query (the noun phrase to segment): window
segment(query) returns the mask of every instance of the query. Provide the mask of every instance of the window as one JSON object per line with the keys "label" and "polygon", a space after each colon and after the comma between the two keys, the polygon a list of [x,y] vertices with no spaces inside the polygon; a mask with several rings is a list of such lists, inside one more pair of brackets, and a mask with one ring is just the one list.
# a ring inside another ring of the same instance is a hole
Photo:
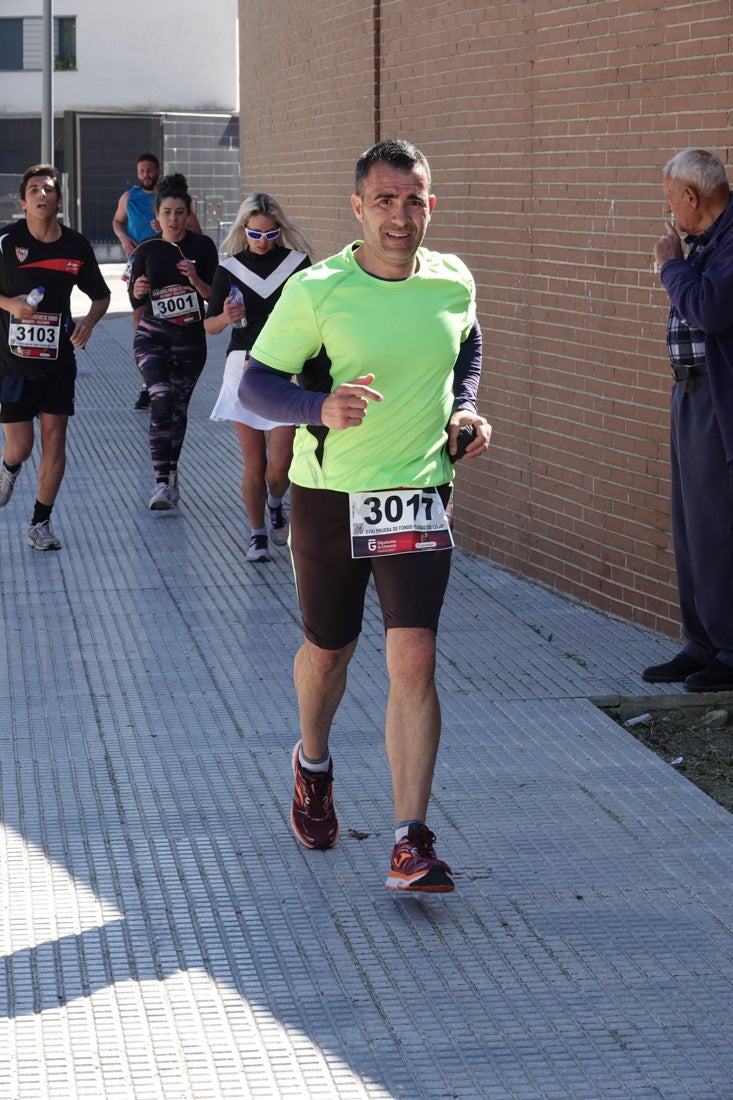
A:
{"label": "window", "polygon": [[55,70],[76,70],[76,30],[74,17],[59,17],[54,20],[54,42]]}
{"label": "window", "polygon": [[19,18],[0,19],[0,70],[9,71],[23,70],[23,26],[24,20]]}
{"label": "window", "polygon": [[[0,71],[40,71],[43,66],[43,19],[38,17],[0,19]],[[53,40],[54,66],[56,70],[76,70],[76,17],[59,17],[53,19]]]}

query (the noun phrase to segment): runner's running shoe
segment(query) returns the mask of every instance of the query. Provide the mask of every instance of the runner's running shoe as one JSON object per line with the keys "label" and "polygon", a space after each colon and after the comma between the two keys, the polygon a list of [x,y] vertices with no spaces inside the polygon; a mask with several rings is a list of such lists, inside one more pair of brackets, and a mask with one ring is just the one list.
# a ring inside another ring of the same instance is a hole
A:
{"label": "runner's running shoe", "polygon": [[171,498],[168,484],[164,482],[158,482],[149,503],[149,510],[171,510],[174,505]]}
{"label": "runner's running shoe", "polygon": [[4,507],[9,501],[13,492],[15,483],[20,472],[20,467],[14,473],[7,469],[4,462],[0,459],[0,507]]}
{"label": "runner's running shoe", "polygon": [[178,505],[180,498],[180,489],[177,470],[170,471],[168,486],[170,503],[174,506]]}
{"label": "runner's running shoe", "polygon": [[34,525],[30,524],[28,531],[28,542],[30,546],[39,551],[48,551],[61,549],[62,545],[60,541],[52,532],[49,521],[46,520]]}
{"label": "runner's running shoe", "polygon": [[268,553],[268,539],[266,535],[255,535],[251,537],[249,547],[246,553],[246,560],[257,563],[260,562],[267,562],[271,560]]}
{"label": "runner's running shoe", "polygon": [[291,820],[296,836],[307,847],[313,849],[329,849],[335,844],[338,837],[338,823],[332,802],[333,765],[330,761],[328,772],[322,773],[309,773],[302,768],[299,761],[300,741],[294,748],[292,759],[295,782],[295,787],[292,805]]}
{"label": "runner's running shoe", "polygon": [[269,508],[272,542],[278,546],[284,546],[287,542],[289,525],[282,504],[274,508]]}
{"label": "runner's running shoe", "polygon": [[447,864],[437,858],[434,847],[435,836],[425,825],[411,824],[407,836],[397,843],[392,852],[390,872],[385,884],[387,888],[399,891],[426,892],[440,893],[453,891],[455,887],[451,871]]}
{"label": "runner's running shoe", "polygon": [[141,389],[133,406],[133,410],[144,411],[149,410],[150,406],[150,395],[148,389],[146,388]]}

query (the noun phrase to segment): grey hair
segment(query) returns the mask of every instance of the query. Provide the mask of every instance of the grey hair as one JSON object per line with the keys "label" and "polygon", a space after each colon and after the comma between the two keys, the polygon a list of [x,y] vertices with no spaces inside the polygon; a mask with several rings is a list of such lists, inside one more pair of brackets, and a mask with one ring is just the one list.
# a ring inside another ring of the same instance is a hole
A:
{"label": "grey hair", "polygon": [[261,192],[251,193],[242,203],[232,226],[221,245],[221,254],[233,255],[247,249],[247,239],[245,229],[250,218],[258,214],[272,217],[281,229],[281,234],[278,243],[282,243],[286,247],[300,251],[312,257],[312,250],[306,238],[298,226],[286,216],[279,203],[268,194]]}
{"label": "grey hair", "polygon": [[680,151],[668,161],[663,172],[663,177],[689,184],[702,194],[707,195],[728,184],[725,167],[719,157],[712,151],[702,148],[690,148]]}

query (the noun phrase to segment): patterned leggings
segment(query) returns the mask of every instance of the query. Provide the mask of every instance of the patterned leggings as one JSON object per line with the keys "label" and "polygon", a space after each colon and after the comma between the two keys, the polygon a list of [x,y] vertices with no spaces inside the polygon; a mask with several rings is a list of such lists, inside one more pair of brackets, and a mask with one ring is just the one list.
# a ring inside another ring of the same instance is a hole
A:
{"label": "patterned leggings", "polygon": [[182,331],[170,324],[157,324],[142,317],[134,339],[134,354],[136,362],[150,395],[150,414],[149,447],[156,479],[167,480],[172,470],[176,470],[187,427],[187,410],[194,389],[206,361],[207,350],[204,329],[181,326]]}

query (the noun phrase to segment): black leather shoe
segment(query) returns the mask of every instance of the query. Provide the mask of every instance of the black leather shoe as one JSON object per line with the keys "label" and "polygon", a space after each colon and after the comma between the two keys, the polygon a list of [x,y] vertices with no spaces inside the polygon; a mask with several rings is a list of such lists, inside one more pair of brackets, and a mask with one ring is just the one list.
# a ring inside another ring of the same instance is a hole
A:
{"label": "black leather shoe", "polygon": [[692,658],[684,652],[680,652],[668,662],[646,668],[642,673],[642,680],[654,683],[664,683],[683,682],[691,675],[705,669],[705,664]]}
{"label": "black leather shoe", "polygon": [[701,670],[687,677],[684,682],[683,686],[686,691],[699,692],[733,691],[733,666],[728,665],[715,658]]}

